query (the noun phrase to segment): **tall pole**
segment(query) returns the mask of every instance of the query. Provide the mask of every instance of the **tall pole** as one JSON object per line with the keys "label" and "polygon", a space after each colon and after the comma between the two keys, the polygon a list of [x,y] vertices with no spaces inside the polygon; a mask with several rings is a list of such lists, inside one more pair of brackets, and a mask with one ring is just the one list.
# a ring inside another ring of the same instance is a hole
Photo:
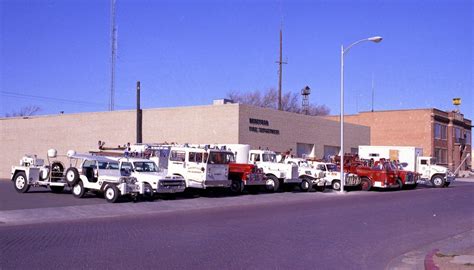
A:
{"label": "tall pole", "polygon": [[374,112],[374,76],[372,72],[372,85],[371,83],[372,89],[372,106],[371,111]]}
{"label": "tall pole", "polygon": [[136,142],[138,143],[142,143],[142,112],[140,102],[141,97],[140,96],[140,81],[137,81],[136,88],[136,95],[137,101],[136,99],[137,105],[137,114],[136,133]]}
{"label": "tall pole", "polygon": [[111,55],[111,75],[110,90],[109,111],[113,111],[114,109],[115,84],[115,73],[116,51],[116,41],[115,10],[115,6],[116,0],[111,0],[110,18],[111,22]]}
{"label": "tall pole", "polygon": [[344,191],[344,185],[345,181],[344,172],[344,47],[345,46],[341,45],[341,77],[340,86],[341,90],[340,97],[340,132],[341,130],[340,137],[340,164],[341,188],[340,192],[343,193]]}
{"label": "tall pole", "polygon": [[282,29],[280,29],[280,41],[279,60],[279,81],[278,100],[278,110],[282,110],[282,63],[283,65],[282,58]]}
{"label": "tall pole", "polygon": [[351,44],[345,48],[341,44],[341,81],[340,83],[341,87],[340,92],[341,90],[340,97],[341,97],[340,104],[341,108],[340,113],[340,132],[341,130],[340,139],[340,144],[341,148],[340,155],[340,163],[341,189],[341,193],[345,192],[344,191],[345,176],[344,175],[344,55],[349,49],[358,44],[365,41],[371,41],[377,43],[382,41],[382,37],[378,36],[368,38],[359,40]]}

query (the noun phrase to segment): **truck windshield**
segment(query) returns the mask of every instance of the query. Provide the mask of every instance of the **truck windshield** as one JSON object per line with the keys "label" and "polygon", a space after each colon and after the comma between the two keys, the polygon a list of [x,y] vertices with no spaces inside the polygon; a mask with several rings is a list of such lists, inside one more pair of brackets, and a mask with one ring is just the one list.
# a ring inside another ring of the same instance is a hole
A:
{"label": "truck windshield", "polygon": [[208,162],[206,163],[211,164],[228,164],[230,163],[229,154],[231,153],[225,152],[221,152],[211,151],[209,154]]}
{"label": "truck windshield", "polygon": [[230,163],[235,163],[235,157],[233,153],[227,153],[226,156],[227,154],[227,159],[229,162]]}
{"label": "truck windshield", "polygon": [[338,171],[337,165],[333,164],[326,164],[328,171]]}
{"label": "truck windshield", "polygon": [[119,165],[118,162],[106,162],[100,161],[98,162],[99,168],[100,169],[117,170],[119,169]]}
{"label": "truck windshield", "polygon": [[148,162],[134,162],[134,167],[136,172],[158,172],[158,168],[154,162],[150,161]]}
{"label": "truck windshield", "polygon": [[276,154],[265,154],[265,152],[262,156],[263,162],[276,162]]}
{"label": "truck windshield", "polygon": [[299,166],[302,167],[310,167],[309,163],[306,161],[299,161]]}

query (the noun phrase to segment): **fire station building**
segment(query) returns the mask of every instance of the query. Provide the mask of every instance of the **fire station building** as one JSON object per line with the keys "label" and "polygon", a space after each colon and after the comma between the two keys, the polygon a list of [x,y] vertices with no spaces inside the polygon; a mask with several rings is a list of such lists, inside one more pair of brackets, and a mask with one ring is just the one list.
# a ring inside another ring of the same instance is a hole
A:
{"label": "fire station building", "polygon": [[[339,153],[340,137],[339,122],[322,117],[310,116],[234,103],[228,103],[224,100],[216,100],[213,105],[169,108],[146,109],[142,110],[142,134],[143,142],[152,143],[188,143],[201,144],[234,143],[249,144],[254,149],[268,149],[278,152],[290,152],[298,156],[312,156],[320,158]],[[18,163],[24,154],[37,154],[39,158],[46,158],[47,149],[54,148],[64,155],[70,148],[82,153],[97,148],[97,141],[105,141],[106,148],[136,142],[137,135],[137,114],[135,110],[115,111],[52,115],[6,118],[0,118],[0,147],[2,155],[0,155],[0,178],[10,178],[10,167]],[[370,145],[370,129],[366,124],[348,123],[345,126],[345,152],[356,152],[359,145]]]}

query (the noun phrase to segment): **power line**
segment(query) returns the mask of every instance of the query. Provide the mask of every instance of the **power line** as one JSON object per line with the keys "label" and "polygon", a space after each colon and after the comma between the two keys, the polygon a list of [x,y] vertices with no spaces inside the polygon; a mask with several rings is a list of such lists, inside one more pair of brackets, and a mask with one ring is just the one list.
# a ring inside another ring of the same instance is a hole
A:
{"label": "power line", "polygon": [[[0,91],[1,95],[4,96],[15,98],[31,99],[42,100],[52,101],[66,103],[81,105],[92,106],[99,106],[101,107],[105,105],[104,103],[99,103],[84,101],[67,99],[51,97],[34,95],[16,93],[12,92],[4,91]],[[123,108],[129,108],[133,106],[131,106],[116,105]]]}

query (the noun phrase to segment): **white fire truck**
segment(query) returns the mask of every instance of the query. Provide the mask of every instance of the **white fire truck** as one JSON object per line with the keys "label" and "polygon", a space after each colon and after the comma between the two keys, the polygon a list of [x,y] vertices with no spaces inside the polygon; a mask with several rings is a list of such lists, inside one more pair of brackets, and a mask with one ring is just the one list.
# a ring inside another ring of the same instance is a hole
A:
{"label": "white fire truck", "polygon": [[217,187],[222,188],[229,188],[231,184],[229,177],[229,155],[231,152],[224,150],[203,146],[203,147],[184,145],[156,145],[151,144],[132,147],[132,152],[143,153],[151,160],[155,162],[158,166],[166,171],[168,176],[182,176],[186,181],[186,188],[204,189]]}
{"label": "white fire truck", "polygon": [[317,170],[310,165],[306,159],[300,158],[288,157],[283,158],[283,163],[288,164],[295,164],[298,168],[299,178],[303,179],[301,185],[309,186],[309,185],[313,186],[316,190],[320,191],[324,191],[326,185],[326,181],[324,178],[324,172]]}
{"label": "white fire truck", "polygon": [[[341,190],[341,184],[340,180],[341,178],[339,169],[336,164],[330,163],[313,161],[309,161],[318,174],[322,176],[326,181],[326,185],[331,186],[333,190]],[[355,187],[360,185],[361,181],[360,177],[355,174],[351,173],[345,173],[345,178],[344,186],[349,187]]]}

